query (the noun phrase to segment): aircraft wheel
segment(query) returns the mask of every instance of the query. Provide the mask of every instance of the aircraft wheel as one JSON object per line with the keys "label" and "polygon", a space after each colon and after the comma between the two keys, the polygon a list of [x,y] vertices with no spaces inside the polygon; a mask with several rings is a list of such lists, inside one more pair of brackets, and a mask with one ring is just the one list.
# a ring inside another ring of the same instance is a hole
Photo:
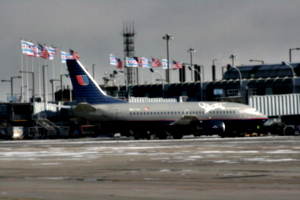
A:
{"label": "aircraft wheel", "polygon": [[158,138],[159,139],[166,139],[168,135],[167,134],[166,132],[160,132],[160,134],[159,132],[157,136]]}
{"label": "aircraft wheel", "polygon": [[139,140],[140,138],[139,134],[134,134],[134,138],[135,140]]}
{"label": "aircraft wheel", "polygon": [[295,135],[295,132],[293,128],[289,127],[285,129],[285,135]]}
{"label": "aircraft wheel", "polygon": [[177,139],[182,139],[183,135],[180,133],[175,133],[171,135],[174,137],[172,138]]}
{"label": "aircraft wheel", "polygon": [[149,134],[147,134],[146,137],[147,140],[150,140],[151,139],[151,135]]}

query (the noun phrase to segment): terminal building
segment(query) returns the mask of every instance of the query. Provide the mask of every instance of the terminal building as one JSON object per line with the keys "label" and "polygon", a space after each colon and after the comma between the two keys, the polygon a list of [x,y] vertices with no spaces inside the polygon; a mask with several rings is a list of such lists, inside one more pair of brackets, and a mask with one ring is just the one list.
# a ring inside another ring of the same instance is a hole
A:
{"label": "terminal building", "polygon": [[[169,98],[174,98],[178,99],[185,97],[186,101],[236,101],[248,104],[248,100],[250,96],[254,96],[286,94],[295,94],[300,93],[300,63],[294,63],[289,66],[281,64],[271,64],[240,66],[235,67],[227,66],[227,71],[223,74],[223,78],[220,80],[206,81],[202,82],[200,78],[195,76],[195,82],[185,82],[185,79],[181,79],[181,82],[161,85],[163,83],[140,85],[128,85],[128,91],[126,91],[126,86],[108,85],[101,86],[109,95],[123,97],[123,98],[132,96],[137,97],[147,97],[152,98],[156,97]],[[185,67],[181,70],[185,72]]]}

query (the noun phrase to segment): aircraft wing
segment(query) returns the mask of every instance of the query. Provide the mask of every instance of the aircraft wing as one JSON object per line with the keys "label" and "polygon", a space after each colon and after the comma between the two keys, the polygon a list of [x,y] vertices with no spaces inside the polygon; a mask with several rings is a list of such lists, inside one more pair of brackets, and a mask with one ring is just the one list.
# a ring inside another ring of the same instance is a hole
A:
{"label": "aircraft wing", "polygon": [[176,121],[170,124],[171,125],[187,125],[197,122],[199,122],[199,119],[195,116],[183,116],[183,117]]}

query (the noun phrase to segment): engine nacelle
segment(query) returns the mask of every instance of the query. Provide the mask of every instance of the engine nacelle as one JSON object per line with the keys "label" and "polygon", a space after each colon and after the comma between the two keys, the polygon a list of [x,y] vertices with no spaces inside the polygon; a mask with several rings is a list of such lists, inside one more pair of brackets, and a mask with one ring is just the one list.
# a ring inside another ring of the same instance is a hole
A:
{"label": "engine nacelle", "polygon": [[209,121],[204,121],[202,122],[203,128],[203,130],[204,134],[209,135],[218,135],[223,136],[225,132],[225,125],[223,121],[215,120],[207,120]]}

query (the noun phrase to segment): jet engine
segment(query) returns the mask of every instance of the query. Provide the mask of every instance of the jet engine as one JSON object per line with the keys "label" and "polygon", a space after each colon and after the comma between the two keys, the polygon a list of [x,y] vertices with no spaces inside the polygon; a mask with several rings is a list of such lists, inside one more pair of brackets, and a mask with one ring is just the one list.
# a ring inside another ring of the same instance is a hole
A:
{"label": "jet engine", "polygon": [[215,120],[207,120],[209,121],[204,121],[202,122],[204,135],[217,135],[224,136],[225,130],[225,125],[223,121]]}

